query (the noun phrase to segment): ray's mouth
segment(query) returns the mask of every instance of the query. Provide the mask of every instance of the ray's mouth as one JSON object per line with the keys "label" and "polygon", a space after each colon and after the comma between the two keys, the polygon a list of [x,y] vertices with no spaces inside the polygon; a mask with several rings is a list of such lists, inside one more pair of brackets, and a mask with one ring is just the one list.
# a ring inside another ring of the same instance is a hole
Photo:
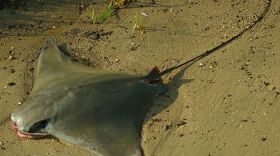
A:
{"label": "ray's mouth", "polygon": [[17,134],[20,138],[35,139],[43,138],[49,135],[45,132],[45,130],[50,120],[48,119],[45,120],[42,120],[34,123],[29,129],[30,130],[24,131],[26,130],[20,130],[15,122],[13,122],[11,127],[12,127],[13,130],[17,132]]}

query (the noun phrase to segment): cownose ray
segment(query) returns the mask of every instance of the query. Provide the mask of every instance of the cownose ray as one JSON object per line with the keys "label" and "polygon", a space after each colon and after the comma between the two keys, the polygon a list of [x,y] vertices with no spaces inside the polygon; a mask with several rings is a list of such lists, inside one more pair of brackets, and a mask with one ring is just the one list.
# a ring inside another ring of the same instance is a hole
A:
{"label": "cownose ray", "polygon": [[215,49],[209,51],[180,64],[160,72],[157,67],[153,68],[150,73],[145,76],[90,70],[78,63],[63,50],[59,49],[56,45],[54,39],[48,38],[45,42],[40,53],[35,82],[28,100],[11,113],[12,128],[17,132],[18,136],[26,138],[40,138],[51,135],[59,139],[70,143],[77,144],[101,156],[139,156],[143,155],[140,145],[141,124],[145,113],[156,95],[167,93],[167,87],[162,81],[161,76],[166,74],[189,63],[194,63],[200,59],[212,53]]}
{"label": "cownose ray", "polygon": [[12,112],[11,117],[13,129],[17,131],[17,133],[20,137],[31,138],[38,138],[43,136],[50,135],[64,141],[82,146],[94,152],[95,154],[105,156],[138,156],[143,155],[140,146],[140,133],[142,119],[154,96],[161,94],[167,91],[166,87],[161,81],[160,76],[169,71],[160,72],[156,67],[147,76],[138,76],[129,74],[105,72],[92,70],[87,69],[67,55],[57,47],[53,39],[49,38],[45,42],[41,50],[34,85],[31,93],[27,101]]}
{"label": "cownose ray", "polygon": [[48,38],[45,42],[41,50],[34,85],[31,94],[25,103],[12,112],[11,116],[12,124],[12,128],[17,132],[18,136],[26,138],[40,138],[51,135],[59,139],[70,143],[77,144],[101,156],[139,156],[143,155],[140,145],[141,124],[145,113],[155,96],[167,92],[167,86],[161,81],[161,76],[166,74],[189,63],[193,63],[206,56],[205,53],[183,63],[160,72],[157,67],[153,68],[150,73],[145,76],[90,70],[78,63],[63,50],[59,49],[56,45],[54,39]]}

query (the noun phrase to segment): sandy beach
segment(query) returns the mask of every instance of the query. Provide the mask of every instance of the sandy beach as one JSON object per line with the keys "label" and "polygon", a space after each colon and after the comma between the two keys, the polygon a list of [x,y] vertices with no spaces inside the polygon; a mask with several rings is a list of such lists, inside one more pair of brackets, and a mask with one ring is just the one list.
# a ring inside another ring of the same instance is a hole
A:
{"label": "sandy beach", "polygon": [[[34,156],[77,155],[84,156],[94,154],[77,146],[66,143],[54,138],[36,140],[19,138],[11,128],[10,114],[16,108],[24,103],[32,89],[40,49],[45,39],[50,36],[55,38],[58,44],[66,43],[72,55],[90,68],[110,71],[146,75],[155,65],[163,70],[181,63],[216,47],[232,38],[256,22],[259,17],[267,8],[268,0],[240,0],[232,1],[211,0],[207,1],[197,0],[158,0],[154,1],[146,0],[139,0],[119,9],[117,13],[101,24],[92,24],[89,18],[93,11],[98,14],[107,7],[107,2],[99,1],[95,3],[86,1],[82,3],[63,0],[59,4],[52,1],[47,2],[37,7],[31,5],[13,10],[5,9],[0,10],[0,156]],[[163,78],[169,89],[167,95],[157,97],[143,119],[141,146],[146,156],[234,156],[238,155],[255,156],[275,156],[280,155],[280,72],[280,1],[272,0],[268,13],[256,25],[239,37],[216,51],[212,54],[199,60],[193,64],[167,74]],[[144,29],[133,31],[136,15]]]}

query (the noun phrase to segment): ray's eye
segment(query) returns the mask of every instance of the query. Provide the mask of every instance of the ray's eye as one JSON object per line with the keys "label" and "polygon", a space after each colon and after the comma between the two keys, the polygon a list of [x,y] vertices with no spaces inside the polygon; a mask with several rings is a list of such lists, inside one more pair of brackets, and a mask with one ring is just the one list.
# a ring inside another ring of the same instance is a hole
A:
{"label": "ray's eye", "polygon": [[42,132],[43,129],[47,126],[49,121],[51,120],[49,119],[45,119],[47,120],[42,120],[37,122],[32,125],[28,132],[31,133]]}

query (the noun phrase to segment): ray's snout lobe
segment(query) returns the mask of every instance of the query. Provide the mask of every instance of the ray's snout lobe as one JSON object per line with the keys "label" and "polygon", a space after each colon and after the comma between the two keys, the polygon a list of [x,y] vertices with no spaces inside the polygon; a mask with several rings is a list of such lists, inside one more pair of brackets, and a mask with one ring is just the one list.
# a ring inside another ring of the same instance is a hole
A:
{"label": "ray's snout lobe", "polygon": [[53,110],[53,107],[50,107],[50,103],[49,98],[48,98],[44,95],[37,94],[36,96],[32,97],[28,100],[22,105],[12,112],[11,116],[12,124],[12,129],[18,132],[19,137],[27,137],[28,134],[28,138],[33,138],[32,136],[40,135],[44,136],[45,135],[45,131],[51,119],[52,114]]}

